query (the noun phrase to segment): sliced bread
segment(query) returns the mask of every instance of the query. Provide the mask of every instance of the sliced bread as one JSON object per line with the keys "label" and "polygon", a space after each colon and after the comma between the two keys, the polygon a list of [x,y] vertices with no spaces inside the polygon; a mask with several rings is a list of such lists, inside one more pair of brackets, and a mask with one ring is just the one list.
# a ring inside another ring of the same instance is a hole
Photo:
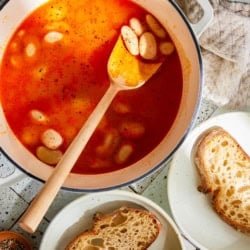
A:
{"label": "sliced bread", "polygon": [[93,228],[90,230],[86,231],[81,234],[76,238],[67,246],[66,250],[143,250],[148,248],[155,240],[159,234],[161,227],[161,225],[157,218],[151,213],[145,210],[126,207],[123,207],[109,214],[104,215],[100,213],[95,214]]}
{"label": "sliced bread", "polygon": [[241,232],[249,234],[250,232],[250,158],[235,139],[226,131],[220,127],[214,127],[201,136],[196,143],[193,154],[195,164],[198,170],[200,177],[200,186],[198,187],[199,191],[210,194],[212,206],[221,218],[230,225]]}

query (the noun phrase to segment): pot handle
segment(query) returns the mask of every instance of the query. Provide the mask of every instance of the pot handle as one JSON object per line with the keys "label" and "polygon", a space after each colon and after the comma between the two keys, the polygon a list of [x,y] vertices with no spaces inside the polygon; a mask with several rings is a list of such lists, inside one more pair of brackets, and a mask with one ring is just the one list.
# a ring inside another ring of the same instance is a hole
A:
{"label": "pot handle", "polygon": [[193,24],[191,24],[191,26],[194,32],[197,36],[197,37],[201,37],[200,36],[210,23],[212,21],[213,17],[213,9],[209,1],[207,0],[196,0],[202,8],[204,12],[202,17],[197,23]]}
{"label": "pot handle", "polygon": [[20,170],[19,170],[17,166],[9,160],[4,151],[0,146],[0,156],[1,162],[3,165],[3,166],[0,170],[0,187],[8,187],[19,181],[24,178],[28,176]]}
{"label": "pot handle", "polygon": [[[203,10],[203,15],[200,20],[196,23],[194,23],[194,24],[189,21],[187,17],[186,18],[196,36],[196,37],[200,37],[200,36],[212,20],[213,18],[213,9],[209,1],[210,0],[196,0]],[[182,11],[184,16],[186,16],[183,10],[178,4],[176,0],[168,0],[171,2],[176,6]]]}

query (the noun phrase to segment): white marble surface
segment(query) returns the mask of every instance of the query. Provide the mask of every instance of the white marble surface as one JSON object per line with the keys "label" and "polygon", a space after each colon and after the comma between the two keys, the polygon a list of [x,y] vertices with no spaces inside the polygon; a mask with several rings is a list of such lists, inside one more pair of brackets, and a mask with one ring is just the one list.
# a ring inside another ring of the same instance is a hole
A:
{"label": "white marble surface", "polygon": [[[17,222],[39,190],[43,184],[38,181],[24,175],[22,179],[14,183],[15,184],[10,183],[6,185],[6,177],[15,171],[15,166],[2,154],[0,154],[0,231],[7,230],[11,230],[20,232],[25,236],[30,239],[35,249],[39,249],[39,245],[42,237],[48,225],[57,213],[59,211],[71,201],[83,194],[64,190],[60,191],[45,216],[37,231],[33,234],[29,234],[25,232],[20,228],[18,226]],[[123,189],[140,194],[150,199],[162,207],[167,213],[171,215],[168,203],[167,192],[167,182],[168,170],[170,162],[168,162],[160,168],[160,170],[138,182],[128,187],[124,187]],[[210,103],[204,100],[202,103],[196,123],[199,123],[209,118],[216,109],[216,107]],[[197,248],[189,242],[183,234],[183,240],[187,250],[193,250]],[[5,182],[5,186],[1,185],[1,181]]]}

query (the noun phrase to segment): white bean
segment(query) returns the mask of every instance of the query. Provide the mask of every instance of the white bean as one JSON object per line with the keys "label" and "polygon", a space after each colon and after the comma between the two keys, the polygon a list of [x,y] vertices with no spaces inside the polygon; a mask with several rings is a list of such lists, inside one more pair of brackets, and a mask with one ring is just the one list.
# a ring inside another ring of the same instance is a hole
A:
{"label": "white bean", "polygon": [[143,25],[140,21],[139,19],[133,17],[133,19],[132,17],[129,21],[129,24],[130,26],[137,36],[139,36],[145,31],[145,27]]}
{"label": "white bean", "polygon": [[20,136],[21,141],[26,145],[30,145],[29,146],[33,145],[37,145],[40,141],[40,136],[39,138],[40,133],[39,126],[32,124],[25,126],[22,130]]}
{"label": "white bean", "polygon": [[19,43],[14,41],[12,43],[11,41],[10,48],[11,52],[15,52],[13,53],[18,52],[20,51],[20,47],[21,47]]}
{"label": "white bean", "polygon": [[30,43],[26,46],[25,51],[27,56],[30,57],[34,56],[36,52],[36,46],[32,43]]}
{"label": "white bean", "polygon": [[128,138],[134,139],[142,137],[145,133],[145,127],[142,123],[135,121],[124,121],[120,126],[119,131],[123,137]]}
{"label": "white bean", "polygon": [[47,116],[42,112],[38,110],[34,110],[36,109],[32,110],[31,109],[30,114],[31,118],[36,122],[41,123],[46,123],[48,120]]}
{"label": "white bean", "polygon": [[49,32],[44,36],[44,40],[49,43],[54,43],[59,41],[63,38],[63,34],[59,32],[55,31],[51,31]]}
{"label": "white bean", "polygon": [[116,155],[115,156],[115,160],[117,164],[122,164],[126,162],[133,152],[134,150],[132,145],[127,143],[128,144],[123,144]]}
{"label": "white bean", "polygon": [[116,113],[121,114],[126,114],[130,112],[131,112],[131,106],[129,104],[118,101],[115,101],[112,106],[113,109]]}
{"label": "white bean", "polygon": [[52,149],[56,149],[61,146],[62,142],[63,144],[63,139],[61,135],[56,131],[53,129],[46,129],[48,130],[44,131],[41,137],[41,140],[42,142],[47,148]]}
{"label": "white bean", "polygon": [[161,38],[165,38],[166,36],[166,32],[165,30],[161,25],[152,15],[148,14],[146,16],[146,21],[148,25],[151,30],[157,37]]}
{"label": "white bean", "polygon": [[124,25],[121,29],[121,35],[126,47],[130,53],[130,54],[134,55],[138,55],[139,53],[138,38],[134,31],[128,26]]}
{"label": "white bean", "polygon": [[36,151],[36,156],[37,154],[38,159],[47,164],[53,165],[57,164],[60,160],[62,158],[63,154],[60,150],[51,150],[43,146],[39,146]]}
{"label": "white bean", "polygon": [[91,168],[96,169],[108,169],[106,168],[110,167],[111,163],[106,159],[102,159],[98,158],[94,160],[94,161],[90,166]]}
{"label": "white bean", "polygon": [[19,68],[23,63],[23,59],[21,55],[17,54],[15,54],[11,56],[10,61],[12,66],[17,67]]}
{"label": "white bean", "polygon": [[169,54],[173,53],[174,49],[174,45],[170,42],[162,42],[162,44],[161,42],[159,46],[160,52],[164,55],[171,55]]}
{"label": "white bean", "polygon": [[157,45],[156,40],[154,36],[151,32],[144,32],[140,38],[139,43],[139,47],[140,55],[145,59],[151,60],[155,58],[157,54]]}
{"label": "white bean", "polygon": [[108,132],[105,135],[103,143],[96,148],[96,151],[98,155],[102,157],[106,157],[112,154],[117,146],[120,140],[120,137],[118,131],[114,129]]}
{"label": "white bean", "polygon": [[20,30],[17,35],[20,37],[24,36],[26,32],[25,30]]}

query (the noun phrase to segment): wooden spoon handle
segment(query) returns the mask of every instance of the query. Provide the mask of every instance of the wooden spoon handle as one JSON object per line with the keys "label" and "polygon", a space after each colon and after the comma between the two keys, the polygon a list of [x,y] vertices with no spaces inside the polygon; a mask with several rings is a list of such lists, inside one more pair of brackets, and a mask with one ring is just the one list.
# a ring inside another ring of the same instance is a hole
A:
{"label": "wooden spoon handle", "polygon": [[29,207],[19,221],[19,226],[26,231],[30,233],[35,232],[42,219],[55,197],[61,187],[66,179],[82,151],[86,145],[106,111],[111,103],[113,99],[119,90],[120,89],[113,84],[111,84],[109,88],[104,95],[75,138],[66,151],[63,157],[54,170],[51,175],[48,179],[43,187],[37,195]]}

